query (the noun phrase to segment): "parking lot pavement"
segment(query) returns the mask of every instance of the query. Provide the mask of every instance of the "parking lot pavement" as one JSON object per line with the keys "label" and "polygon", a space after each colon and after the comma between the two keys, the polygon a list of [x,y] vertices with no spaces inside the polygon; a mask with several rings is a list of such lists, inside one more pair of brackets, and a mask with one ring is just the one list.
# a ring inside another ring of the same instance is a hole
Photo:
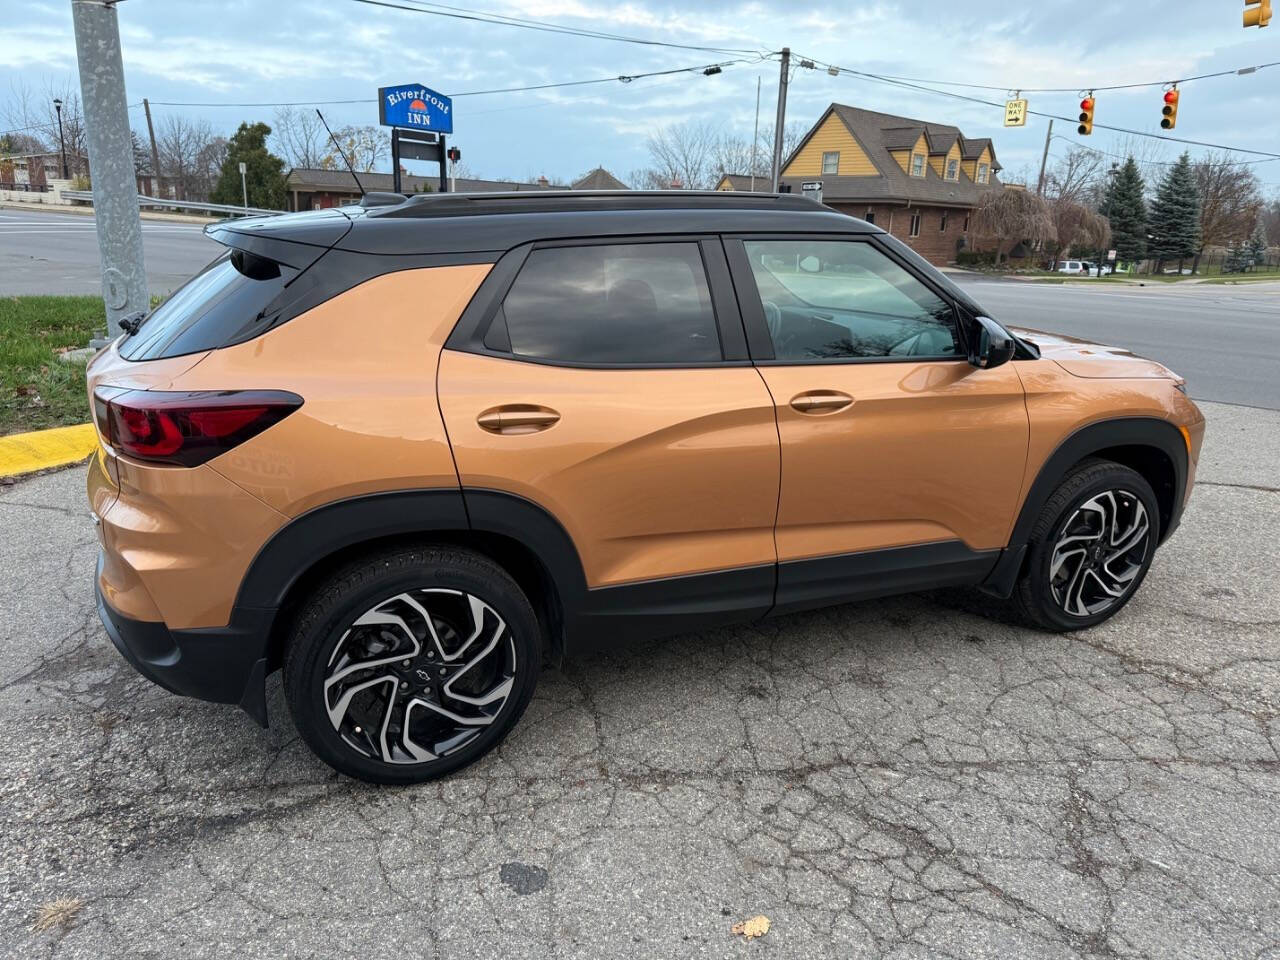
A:
{"label": "parking lot pavement", "polygon": [[[272,689],[273,728],[263,732],[238,710],[174,698],[137,677],[112,649],[94,616],[90,583],[96,548],[78,469],[35,478],[0,491],[0,715],[7,733],[0,754],[0,955],[32,957],[168,956],[683,957],[1275,957],[1280,938],[1280,629],[1280,412],[1206,404],[1210,425],[1198,486],[1181,530],[1162,551],[1142,592],[1115,621],[1081,635],[1050,636],[977,615],[990,606],[964,592],[891,599],[648,644],[546,674],[529,712],[500,752],[446,781],[410,789],[373,788],[336,777],[307,754],[290,726],[276,682]],[[32,933],[38,910],[61,897],[83,903],[70,923]],[[730,934],[731,924],[763,913],[773,928],[750,944]]]}

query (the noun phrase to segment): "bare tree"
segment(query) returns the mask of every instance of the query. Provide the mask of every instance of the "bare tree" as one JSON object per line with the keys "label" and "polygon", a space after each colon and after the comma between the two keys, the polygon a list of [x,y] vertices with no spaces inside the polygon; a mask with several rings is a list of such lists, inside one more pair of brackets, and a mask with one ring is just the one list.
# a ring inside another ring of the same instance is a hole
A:
{"label": "bare tree", "polygon": [[1047,245],[1055,260],[1068,253],[1079,255],[1105,250],[1110,243],[1111,229],[1108,220],[1083,203],[1067,200],[1054,200],[1049,206],[1057,239]]}
{"label": "bare tree", "polygon": [[1192,165],[1200,197],[1200,217],[1201,243],[1193,264],[1192,273],[1197,272],[1201,258],[1206,248],[1212,246],[1227,246],[1232,242],[1246,239],[1257,222],[1263,204],[1257,177],[1249,167],[1232,160],[1227,152],[1209,152]]}
{"label": "bare tree", "polygon": [[1095,150],[1073,146],[1065,155],[1057,159],[1046,175],[1045,195],[1053,201],[1073,204],[1092,203],[1096,201],[1103,185],[1103,178],[1109,161],[1107,157]]}
{"label": "bare tree", "polygon": [[335,131],[335,136],[346,159],[339,155],[330,139],[328,149],[320,158],[318,166],[324,169],[346,169],[348,159],[358,172],[372,172],[380,162],[389,156],[389,144],[387,136],[377,126],[367,125],[360,126],[350,125]]}
{"label": "bare tree", "polygon": [[652,170],[658,175],[647,179],[665,181],[665,186],[689,189],[707,189],[714,186],[714,179],[718,172],[714,168],[715,151],[719,135],[714,124],[688,121],[684,123],[657,128],[647,139],[646,146],[652,162]]}
{"label": "bare tree", "polygon": [[[216,138],[208,121],[190,119],[180,114],[168,114],[157,125],[157,144],[164,176],[171,182],[177,198],[201,201],[207,199],[218,174],[210,152]],[[222,152],[225,157],[225,141]]]}
{"label": "bare tree", "polygon": [[332,143],[314,109],[302,109],[284,106],[275,112],[272,127],[276,151],[285,161],[289,167],[310,169],[321,168],[324,155],[332,153]]}
{"label": "bare tree", "polygon": [[985,192],[979,202],[974,221],[975,232],[979,237],[993,239],[996,245],[996,263],[1000,263],[1006,253],[1020,242],[1051,243],[1058,238],[1050,206],[1043,198],[1028,190],[1020,189],[1005,189]]}
{"label": "bare tree", "polygon": [[[10,153],[60,153],[64,143],[71,176],[88,175],[87,138],[79,92],[70,83],[56,84],[49,81],[40,91],[24,82],[11,83],[9,96],[0,113],[0,129],[9,128],[6,138],[10,141]],[[61,102],[61,138],[58,113],[54,100]]]}
{"label": "bare tree", "polygon": [[1280,245],[1280,196],[1274,198],[1264,208],[1261,215],[1270,245]]}

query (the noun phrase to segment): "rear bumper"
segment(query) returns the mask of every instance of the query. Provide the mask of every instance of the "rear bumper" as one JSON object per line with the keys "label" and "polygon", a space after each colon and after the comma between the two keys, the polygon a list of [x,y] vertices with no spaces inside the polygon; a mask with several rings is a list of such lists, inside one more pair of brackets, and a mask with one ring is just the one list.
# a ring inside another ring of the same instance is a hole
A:
{"label": "rear bumper", "polygon": [[264,687],[267,664],[267,640],[275,611],[238,609],[227,627],[171,630],[162,622],[135,620],[113,609],[105,600],[100,585],[96,584],[97,610],[108,635],[119,652],[142,676],[173,693],[208,701],[238,705],[263,727],[268,726]]}

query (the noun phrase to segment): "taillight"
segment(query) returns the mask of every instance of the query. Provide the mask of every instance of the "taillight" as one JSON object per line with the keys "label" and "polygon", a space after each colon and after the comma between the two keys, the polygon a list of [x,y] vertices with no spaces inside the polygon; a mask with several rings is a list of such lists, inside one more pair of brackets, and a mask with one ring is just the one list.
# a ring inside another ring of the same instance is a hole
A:
{"label": "taillight", "polygon": [[236,391],[169,392],[137,390],[118,393],[110,388],[100,388],[94,395],[94,412],[100,430],[115,453],[143,461],[186,466],[198,465],[233,448],[278,422],[303,404],[302,398],[285,391],[252,390]]}

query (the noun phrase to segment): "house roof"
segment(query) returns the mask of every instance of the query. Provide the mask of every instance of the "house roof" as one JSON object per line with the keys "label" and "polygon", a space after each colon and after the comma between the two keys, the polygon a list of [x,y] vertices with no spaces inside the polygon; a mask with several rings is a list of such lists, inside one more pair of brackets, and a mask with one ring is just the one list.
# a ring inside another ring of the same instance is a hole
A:
{"label": "house roof", "polygon": [[[293,168],[286,178],[286,188],[291,191],[351,193],[354,197],[360,193],[350,171],[343,169]],[[554,185],[549,184],[475,179],[471,178],[456,178],[457,192],[508,192],[530,190],[555,189]],[[391,173],[366,172],[357,174],[366,192],[393,191],[393,178]],[[402,178],[402,190],[407,193],[423,192],[426,188],[437,189],[439,181],[437,177],[427,177],[405,174]]]}
{"label": "house roof", "polygon": [[572,190],[624,190],[629,188],[609,172],[601,167],[597,167],[570,185]]}
{"label": "house roof", "polygon": [[[727,174],[723,174],[717,184],[718,190],[727,180],[733,191],[752,192],[753,188],[753,179],[750,175],[740,174]],[[769,176],[755,176],[754,181],[754,192],[771,192],[771,182]]]}
{"label": "house roof", "polygon": [[[866,153],[880,176],[822,176],[824,202],[898,201],[969,207],[975,206],[985,192],[1003,187],[994,173],[1000,169],[994,158],[994,149],[989,139],[966,140],[957,127],[866,110],[842,104],[833,103],[787,159],[784,170],[831,113],[835,114]],[[976,184],[961,168],[958,181],[948,181],[925,163],[925,177],[910,177],[891,155],[892,151],[910,149],[924,133],[930,155],[946,154],[958,140],[965,160],[976,158],[984,146],[991,147],[992,175],[990,184]],[[782,182],[797,192],[804,177],[783,176]],[[971,157],[966,152],[966,145],[980,144]]]}

